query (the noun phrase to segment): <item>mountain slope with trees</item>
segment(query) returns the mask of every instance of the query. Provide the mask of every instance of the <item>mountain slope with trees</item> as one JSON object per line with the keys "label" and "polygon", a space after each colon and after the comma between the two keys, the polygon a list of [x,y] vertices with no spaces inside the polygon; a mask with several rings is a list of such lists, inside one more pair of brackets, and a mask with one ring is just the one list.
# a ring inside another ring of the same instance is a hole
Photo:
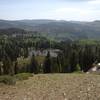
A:
{"label": "mountain slope with trees", "polygon": [[22,20],[14,21],[4,20],[0,20],[0,29],[16,28],[21,29],[28,31],[39,32],[37,33],[43,34],[47,33],[49,35],[54,37],[71,39],[85,39],[83,38],[87,39],[85,38],[90,39],[99,39],[100,37],[100,21],[87,22],[73,21],[54,20]]}

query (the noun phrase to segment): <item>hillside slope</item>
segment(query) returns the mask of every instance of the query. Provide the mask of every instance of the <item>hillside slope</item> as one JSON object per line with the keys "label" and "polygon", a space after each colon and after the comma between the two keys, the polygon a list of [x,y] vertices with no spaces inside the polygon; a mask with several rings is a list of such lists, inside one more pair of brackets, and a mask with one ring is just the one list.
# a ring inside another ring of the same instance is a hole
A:
{"label": "hillside slope", "polygon": [[28,80],[19,82],[14,86],[8,86],[0,84],[0,100],[99,100],[100,98],[100,76],[98,75],[80,74],[51,74],[46,75],[39,74],[41,75],[35,75]]}
{"label": "hillside slope", "polygon": [[29,31],[36,31],[42,34],[47,33],[49,35],[56,37],[64,38],[75,39],[82,39],[80,38],[85,39],[85,38],[90,39],[100,39],[100,21],[88,22],[72,21],[66,21],[60,20],[62,21],[52,20],[44,20],[40,19],[42,20],[20,20],[14,21],[4,20],[0,20],[0,29],[15,28],[23,29]]}

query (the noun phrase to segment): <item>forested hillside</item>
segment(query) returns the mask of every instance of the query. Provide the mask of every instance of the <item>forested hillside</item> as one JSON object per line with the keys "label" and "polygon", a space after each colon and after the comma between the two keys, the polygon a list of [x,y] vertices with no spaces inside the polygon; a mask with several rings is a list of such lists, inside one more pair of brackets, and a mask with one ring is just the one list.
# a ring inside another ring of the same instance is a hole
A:
{"label": "forested hillside", "polygon": [[99,43],[100,41],[89,40],[73,41],[65,41],[59,42],[52,40],[52,41],[43,37],[34,37],[36,36],[26,37],[20,36],[20,38],[18,37],[10,37],[12,36],[6,37],[5,36],[0,38],[0,74],[3,75],[9,74],[13,75],[19,73],[25,72],[34,73],[71,73],[77,71],[82,72],[86,72],[91,68],[93,67],[93,64],[100,62],[100,43]]}
{"label": "forested hillside", "polygon": [[4,20],[0,20],[0,29],[16,28],[21,29],[28,31],[38,32],[40,34],[45,35],[43,34],[48,34],[50,36],[57,37],[55,38],[66,39],[64,40],[69,39],[73,40],[80,39],[99,39],[100,37],[100,21],[88,22],[71,21],[66,21],[60,20],[62,21],[58,20],[60,21],[54,20],[24,20],[12,21]]}

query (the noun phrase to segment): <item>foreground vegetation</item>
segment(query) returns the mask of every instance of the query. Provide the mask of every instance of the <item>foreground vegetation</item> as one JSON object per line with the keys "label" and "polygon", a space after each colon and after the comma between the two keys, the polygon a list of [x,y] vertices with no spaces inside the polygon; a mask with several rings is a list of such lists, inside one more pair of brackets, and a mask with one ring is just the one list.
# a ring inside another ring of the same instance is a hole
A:
{"label": "foreground vegetation", "polygon": [[17,81],[21,80],[19,81],[23,80],[27,80],[28,78],[34,76],[32,74],[28,73],[19,73],[21,74],[17,74],[13,76],[8,75],[4,75],[0,76],[0,83],[3,83],[7,85],[15,85]]}

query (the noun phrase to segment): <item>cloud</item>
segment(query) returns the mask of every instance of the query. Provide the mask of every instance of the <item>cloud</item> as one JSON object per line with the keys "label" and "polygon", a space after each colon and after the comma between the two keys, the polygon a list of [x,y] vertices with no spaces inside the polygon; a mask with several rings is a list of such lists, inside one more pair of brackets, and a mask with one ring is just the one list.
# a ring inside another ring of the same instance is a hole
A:
{"label": "cloud", "polygon": [[68,5],[63,7],[63,6],[58,8],[54,10],[53,14],[54,16],[58,16],[57,19],[62,19],[71,20],[69,19],[76,20],[84,20],[88,21],[91,20],[100,19],[99,16],[100,18],[100,8],[98,4],[99,2],[100,4],[100,0],[99,1],[97,0],[92,1],[94,0],[83,3],[75,3],[74,5],[74,2],[72,6],[70,3],[70,6],[68,6],[69,4]]}
{"label": "cloud", "polygon": [[100,0],[91,0],[87,2],[92,5],[96,5],[100,4]]}
{"label": "cloud", "polygon": [[[4,12],[2,13],[0,13],[0,18],[5,18],[14,19],[14,18],[21,19],[33,18],[40,19],[44,18],[47,19],[53,19],[70,20],[87,20],[85,21],[100,19],[100,0],[31,0],[27,1],[29,0],[25,0],[19,1],[21,0],[14,0],[16,1],[11,0],[7,0],[7,1],[3,0],[3,2],[1,2],[2,0],[0,2],[0,12]],[[7,2],[10,1],[11,1],[13,2]],[[13,15],[13,18],[12,17]]]}
{"label": "cloud", "polygon": [[55,10],[54,12],[57,14],[62,15],[67,15],[65,14],[69,15],[68,14],[74,15],[78,14],[79,15],[86,15],[92,11],[89,9],[82,9],[81,7],[81,9],[73,7],[63,7],[65,8],[60,8]]}

